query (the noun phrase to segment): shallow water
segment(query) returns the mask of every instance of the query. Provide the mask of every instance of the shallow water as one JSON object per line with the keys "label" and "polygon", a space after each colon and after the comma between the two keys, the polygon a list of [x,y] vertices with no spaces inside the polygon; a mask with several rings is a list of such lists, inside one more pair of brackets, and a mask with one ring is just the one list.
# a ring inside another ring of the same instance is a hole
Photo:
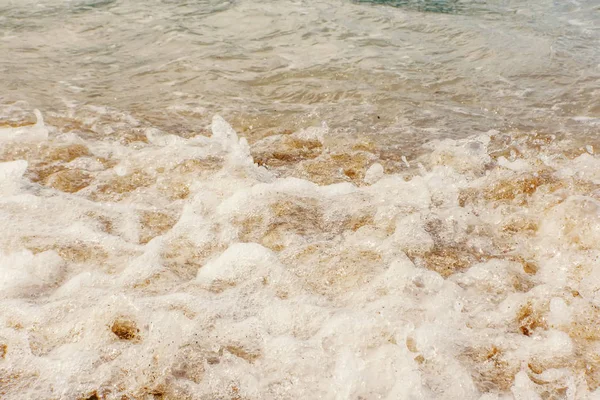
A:
{"label": "shallow water", "polygon": [[401,1],[14,1],[0,0],[0,221],[4,229],[0,241],[0,399],[84,399],[600,399],[600,264],[600,160],[596,155],[600,125],[600,6],[597,2],[413,0]]}
{"label": "shallow water", "polygon": [[[514,129],[552,133],[588,133],[588,129],[571,119],[580,116],[598,117],[600,11],[596,1],[573,2],[467,1],[389,1],[399,7],[339,1],[318,2],[296,1],[211,1],[179,2],[63,1],[2,2],[0,6],[3,57],[0,64],[3,79],[0,85],[3,103],[23,99],[33,107],[49,111],[62,111],[85,104],[110,106],[167,129],[196,130],[218,112],[248,135],[265,135],[269,130],[305,127],[325,121],[341,135],[373,136],[403,145],[408,138],[419,143],[436,136],[460,137],[492,129]],[[451,7],[456,13],[419,12],[419,9]]]}

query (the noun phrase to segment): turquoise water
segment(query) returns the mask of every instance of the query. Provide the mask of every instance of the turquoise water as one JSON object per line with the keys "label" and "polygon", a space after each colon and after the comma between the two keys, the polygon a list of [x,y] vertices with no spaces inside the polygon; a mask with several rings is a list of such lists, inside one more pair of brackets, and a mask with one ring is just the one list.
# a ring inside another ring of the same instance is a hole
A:
{"label": "turquoise water", "polygon": [[358,0],[356,3],[388,5],[386,6],[401,7],[422,12],[447,13],[461,13],[463,12],[472,13],[477,10],[476,6],[472,4],[466,4],[458,0],[362,0]]}

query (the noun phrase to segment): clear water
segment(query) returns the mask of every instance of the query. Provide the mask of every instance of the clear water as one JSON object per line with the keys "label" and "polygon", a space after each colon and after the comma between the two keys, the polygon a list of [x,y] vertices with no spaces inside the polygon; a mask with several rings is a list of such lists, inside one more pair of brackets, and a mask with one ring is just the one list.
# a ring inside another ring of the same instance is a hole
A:
{"label": "clear water", "polygon": [[600,160],[596,154],[600,124],[600,10],[599,1],[461,1],[457,0],[353,1],[128,1],[0,0],[0,226],[0,399],[44,399],[591,399],[600,398],[600,264]]}
{"label": "clear water", "polygon": [[0,6],[2,30],[1,90],[3,103],[23,99],[33,107],[56,112],[76,103],[109,106],[172,129],[192,130],[207,120],[200,115],[181,116],[181,106],[206,109],[203,115],[221,114],[239,128],[258,134],[273,128],[305,127],[323,121],[344,134],[389,136],[400,144],[409,137],[420,142],[433,136],[462,137],[490,129],[514,129],[560,133],[590,133],[570,118],[581,116],[598,117],[600,14],[597,1],[568,2],[532,1],[379,1],[399,7],[342,1],[311,2],[307,1],[197,1],[193,2],[133,1],[4,1]]}

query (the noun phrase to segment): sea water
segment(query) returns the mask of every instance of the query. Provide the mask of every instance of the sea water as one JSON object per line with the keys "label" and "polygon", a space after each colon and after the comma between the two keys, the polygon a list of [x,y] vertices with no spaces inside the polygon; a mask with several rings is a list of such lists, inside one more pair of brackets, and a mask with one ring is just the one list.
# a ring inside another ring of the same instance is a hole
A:
{"label": "sea water", "polygon": [[597,1],[501,0],[306,1],[0,0],[0,399],[364,399],[600,399],[600,119],[600,5]]}

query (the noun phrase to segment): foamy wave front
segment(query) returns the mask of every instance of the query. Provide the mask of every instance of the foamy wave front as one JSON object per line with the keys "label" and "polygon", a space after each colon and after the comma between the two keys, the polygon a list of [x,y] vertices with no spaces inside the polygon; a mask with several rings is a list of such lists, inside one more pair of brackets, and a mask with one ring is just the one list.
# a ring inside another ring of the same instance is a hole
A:
{"label": "foamy wave front", "polygon": [[15,399],[404,399],[597,398],[600,394],[600,268],[600,161],[591,147],[581,149],[550,137],[490,132],[466,139],[430,142],[417,159],[387,155],[367,144],[334,153],[324,143],[327,127],[268,137],[250,146],[220,116],[213,119],[211,136],[180,137],[145,127],[126,115],[112,115],[114,129],[99,129],[98,117],[74,120],[56,118],[46,126],[39,115],[36,125],[13,123],[0,129],[0,219],[4,228],[0,241],[0,397]]}

